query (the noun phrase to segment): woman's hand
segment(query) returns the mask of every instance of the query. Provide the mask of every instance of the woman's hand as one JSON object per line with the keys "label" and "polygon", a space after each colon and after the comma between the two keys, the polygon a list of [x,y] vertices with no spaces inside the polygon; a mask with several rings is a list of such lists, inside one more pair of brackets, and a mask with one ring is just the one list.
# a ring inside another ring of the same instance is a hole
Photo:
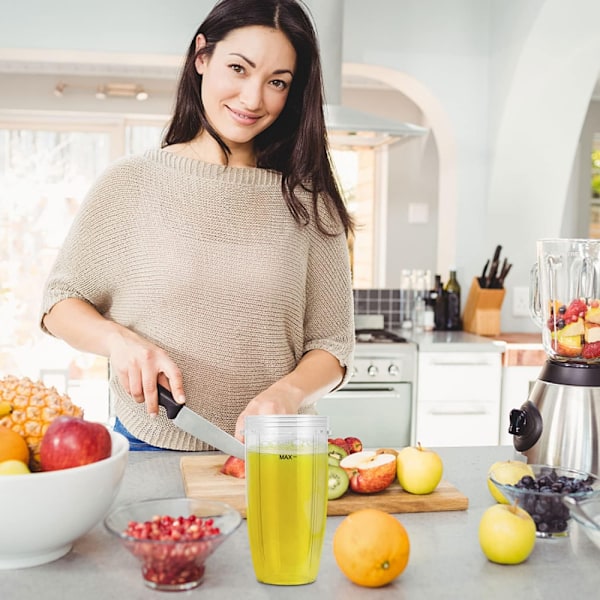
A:
{"label": "woman's hand", "polygon": [[307,351],[298,363],[295,369],[252,399],[237,419],[234,436],[243,442],[244,420],[247,415],[296,414],[302,406],[310,405],[327,393],[340,383],[346,370],[333,355],[326,351],[319,349]]}
{"label": "woman's hand", "polygon": [[99,314],[91,304],[77,298],[68,298],[57,303],[43,318],[43,323],[52,334],[63,339],[72,346],[82,351],[108,357],[115,373],[124,389],[139,403],[146,403],[147,412],[152,415],[158,414],[158,403],[157,382],[171,390],[176,402],[185,403],[182,375],[178,367],[163,350],[127,328]]}
{"label": "woman's hand", "polygon": [[124,390],[138,403],[145,403],[147,412],[152,416],[156,416],[158,412],[158,401],[157,382],[171,391],[175,400],[180,403],[185,403],[182,375],[179,369],[165,351],[142,337],[127,329],[123,328],[112,335],[108,343],[110,364]]}
{"label": "woman's hand", "polygon": [[243,432],[246,415],[296,414],[303,400],[302,391],[288,384],[282,379],[259,394],[250,401],[243,412],[239,416],[236,423],[235,432],[235,437],[241,441],[244,440]]}

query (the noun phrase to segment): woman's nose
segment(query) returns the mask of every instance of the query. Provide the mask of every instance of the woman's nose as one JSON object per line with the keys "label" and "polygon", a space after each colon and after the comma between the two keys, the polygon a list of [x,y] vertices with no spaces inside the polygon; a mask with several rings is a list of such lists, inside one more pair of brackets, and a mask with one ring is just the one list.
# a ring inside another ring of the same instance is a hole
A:
{"label": "woman's nose", "polygon": [[257,110],[262,105],[262,87],[260,83],[255,81],[247,80],[240,92],[240,99],[245,108],[249,110]]}

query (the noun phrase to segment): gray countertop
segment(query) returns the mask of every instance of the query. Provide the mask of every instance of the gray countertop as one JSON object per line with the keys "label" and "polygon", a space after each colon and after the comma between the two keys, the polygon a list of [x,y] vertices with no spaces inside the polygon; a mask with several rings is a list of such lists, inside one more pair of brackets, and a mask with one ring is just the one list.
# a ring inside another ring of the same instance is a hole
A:
{"label": "gray countertop", "polygon": [[398,333],[406,337],[418,345],[419,352],[493,352],[502,353],[506,348],[506,343],[494,338],[481,336],[462,331],[444,331],[422,332],[414,332],[399,330]]}
{"label": "gray countertop", "polygon": [[[600,554],[576,523],[571,524],[569,537],[558,540],[537,540],[533,553],[524,564],[513,566],[491,564],[482,554],[478,541],[478,524],[483,511],[494,503],[486,487],[486,471],[493,462],[514,457],[511,447],[439,448],[445,467],[444,478],[468,496],[470,505],[467,511],[403,514],[397,515],[410,536],[411,550],[409,564],[403,574],[389,586],[376,590],[354,586],[338,569],[332,553],[332,535],[343,517],[329,517],[319,576],[316,582],[308,586],[288,587],[266,586],[255,581],[244,523],[209,559],[204,582],[196,590],[180,593],[180,598],[203,597],[213,600],[242,597],[246,600],[310,598],[328,598],[350,600],[361,598],[492,600],[548,598],[597,598],[600,585]],[[167,597],[164,593],[149,590],[144,586],[137,562],[104,529],[101,524],[77,541],[69,554],[53,563],[27,569],[0,571],[0,598],[8,600],[29,600],[116,599],[131,600]],[[179,467],[181,452],[131,452],[123,486],[117,499],[119,503],[154,497],[183,495],[183,485]],[[42,498],[39,510],[44,510]]]}

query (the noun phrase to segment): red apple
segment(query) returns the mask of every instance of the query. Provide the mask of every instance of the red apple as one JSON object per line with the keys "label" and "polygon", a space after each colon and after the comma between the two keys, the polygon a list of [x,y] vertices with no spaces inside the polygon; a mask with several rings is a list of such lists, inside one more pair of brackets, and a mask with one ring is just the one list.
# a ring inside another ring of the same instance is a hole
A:
{"label": "red apple", "polygon": [[229,456],[220,470],[221,473],[239,478],[245,478],[245,461],[237,457]]}
{"label": "red apple", "polygon": [[350,449],[350,453],[354,453],[359,452],[363,450],[363,444],[359,438],[350,436],[345,438],[346,445]]}
{"label": "red apple", "polygon": [[50,471],[71,468],[93,463],[111,456],[112,442],[110,433],[104,425],[85,420],[81,418],[65,416],[60,416],[53,420],[43,437],[40,446],[40,461],[42,471]]}
{"label": "red apple", "polygon": [[396,456],[392,454],[380,453],[373,451],[361,451],[349,455],[340,461],[340,466],[347,472],[350,479],[350,487],[352,491],[359,493],[373,493],[381,491],[389,487],[396,477]]}

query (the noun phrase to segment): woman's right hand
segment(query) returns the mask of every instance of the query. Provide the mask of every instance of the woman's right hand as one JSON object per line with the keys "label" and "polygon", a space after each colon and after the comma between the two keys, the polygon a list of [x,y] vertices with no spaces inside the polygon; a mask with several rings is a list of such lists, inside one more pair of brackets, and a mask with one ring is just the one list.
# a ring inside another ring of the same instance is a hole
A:
{"label": "woman's right hand", "polygon": [[110,359],[111,367],[123,387],[137,403],[145,403],[147,412],[152,415],[158,414],[158,403],[157,382],[171,390],[176,402],[185,403],[182,375],[178,367],[165,351],[131,330],[104,317],[88,302],[75,298],[68,298],[56,303],[43,318],[43,322],[48,331],[81,351],[105,356]]}
{"label": "woman's right hand", "polygon": [[125,328],[121,328],[112,335],[108,343],[111,368],[118,378],[121,385],[130,396],[138,403],[145,403],[147,412],[152,416],[158,415],[158,401],[157,382],[171,391],[175,400],[180,403],[185,403],[182,375],[178,367],[164,350],[135,333]]}

